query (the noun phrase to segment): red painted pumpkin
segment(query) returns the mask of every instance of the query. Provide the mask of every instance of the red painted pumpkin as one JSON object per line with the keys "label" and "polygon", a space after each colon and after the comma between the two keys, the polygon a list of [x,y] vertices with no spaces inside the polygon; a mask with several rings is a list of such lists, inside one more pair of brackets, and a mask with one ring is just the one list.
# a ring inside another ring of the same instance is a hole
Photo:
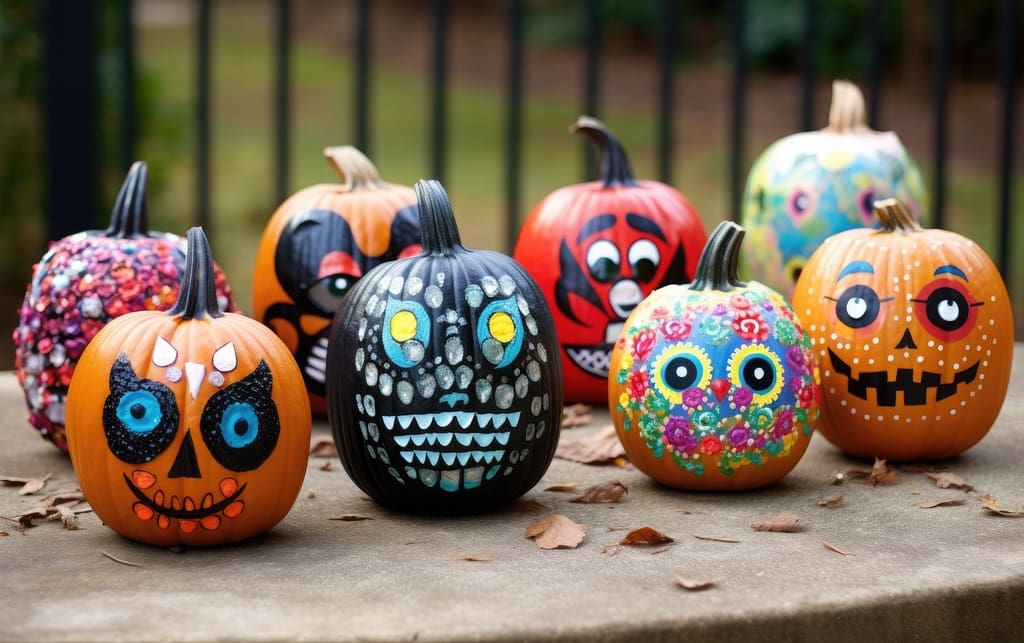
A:
{"label": "red painted pumpkin", "polygon": [[940,229],[922,229],[899,201],[887,200],[874,204],[882,229],[855,229],[830,237],[811,257],[796,286],[793,305],[808,327],[822,371],[823,407],[822,434],[841,449],[855,455],[905,460],[949,457],[968,449],[987,433],[999,413],[1007,391],[1014,347],[1014,325],[1008,293],[996,266],[978,245],[958,234]]}
{"label": "red painted pumpkin", "polygon": [[[19,312],[19,324],[13,334],[16,351],[16,374],[25,394],[30,424],[62,451],[67,451],[65,428],[65,401],[71,377],[86,345],[105,324],[125,313],[143,310],[165,310],[173,304],[178,293],[180,277],[185,261],[185,240],[176,235],[148,230],[146,192],[147,166],[142,162],[135,162],[127,174],[112,210],[109,227],[105,230],[84,231],[54,242],[36,265]],[[223,310],[236,310],[224,274],[215,266],[218,306]]]}
{"label": "red painted pumpkin", "polygon": [[239,314],[219,312],[214,296],[212,259],[203,230],[195,228],[188,232],[188,255],[179,297],[171,311],[136,311],[113,320],[87,345],[68,393],[67,427],[70,456],[85,496],[102,522],[127,538],[161,546],[225,544],[266,532],[286,515],[300,490],[307,466],[311,419],[301,374],[288,348],[266,326]]}
{"label": "red painted pumpkin", "polygon": [[594,139],[603,153],[599,180],[559,188],[538,203],[522,226],[513,255],[537,281],[551,307],[560,344],[567,401],[602,402],[606,399],[610,352],[627,316],[652,290],[669,283],[685,283],[690,280],[707,236],[700,218],[688,200],[674,188],[656,181],[634,180],[626,153],[610,130],[598,120],[584,115],[570,129]]}

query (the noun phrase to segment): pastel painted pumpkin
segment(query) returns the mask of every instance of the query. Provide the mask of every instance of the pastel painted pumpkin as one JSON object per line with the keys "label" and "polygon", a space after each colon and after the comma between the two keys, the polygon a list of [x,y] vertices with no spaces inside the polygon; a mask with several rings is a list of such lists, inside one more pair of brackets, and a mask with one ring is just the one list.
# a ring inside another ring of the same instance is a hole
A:
{"label": "pastel painted pumpkin", "polygon": [[664,286],[648,296],[630,316],[613,351],[608,397],[612,419],[630,462],[662,484],[687,490],[742,490],[770,484],[785,476],[803,456],[819,416],[817,370],[811,357],[810,340],[792,310],[778,293],[756,282],[744,283],[737,281],[737,266],[743,228],[725,221],[714,232],[702,253],[693,284]]}
{"label": "pastel painted pumpkin", "polygon": [[938,229],[922,229],[898,200],[876,202],[874,210],[883,228],[850,230],[830,238],[812,256],[795,289],[794,306],[809,329],[822,372],[823,406],[822,434],[842,450],[860,456],[907,460],[951,457],[969,448],[987,433],[999,413],[1007,391],[1014,347],[1014,325],[1008,292],[995,265],[977,244],[955,233]]}
{"label": "pastel painted pumpkin", "polygon": [[309,407],[299,369],[287,347],[264,325],[238,314],[220,312],[215,302],[211,252],[202,229],[194,228],[188,232],[188,253],[179,299],[169,311],[138,311],[115,319],[96,335],[83,353],[68,393],[67,428],[71,460],[86,498],[104,523],[127,538],[161,546],[225,544],[266,532],[286,515],[298,495],[307,465],[311,423]]}
{"label": "pastel painted pumpkin", "polygon": [[876,225],[872,205],[875,200],[892,197],[901,200],[916,219],[927,209],[927,196],[920,170],[894,132],[872,131],[866,123],[863,95],[856,86],[846,81],[835,81],[828,126],[821,130],[790,135],[770,145],[753,164],[744,191],[742,222],[749,234],[747,258],[752,276],[789,297],[809,255],[830,235],[849,229]]}
{"label": "pastel painted pumpkin", "polygon": [[412,512],[447,514],[487,511],[505,505],[529,490],[547,470],[558,442],[562,404],[560,371],[551,317],[542,294],[527,273],[512,259],[496,252],[467,250],[461,243],[447,195],[438,181],[420,181],[415,185],[421,221],[423,254],[380,265],[358,282],[339,308],[330,337],[327,379],[329,419],[343,465],[357,485],[380,504]]}
{"label": "pastel painted pumpkin", "polygon": [[415,195],[410,187],[382,182],[375,165],[353,146],[325,148],[325,157],[344,182],[340,184],[319,184],[300,190],[280,205],[265,227],[257,253],[253,277],[253,316],[274,330],[287,344],[299,362],[314,411],[320,416],[326,412],[324,375],[330,322],[343,297],[369,269],[386,261],[417,254],[420,250]]}
{"label": "pastel painted pumpkin", "polygon": [[[67,451],[65,428],[65,405],[68,386],[85,346],[105,324],[125,313],[143,310],[165,310],[173,304],[178,293],[180,274],[185,262],[185,240],[176,235],[148,230],[146,192],[147,167],[144,162],[135,162],[130,169],[115,201],[108,229],[83,231],[54,242],[35,267],[19,312],[19,324],[13,333],[17,378],[24,391],[31,425],[62,451]],[[223,274],[215,266],[218,306],[223,310],[235,310],[230,289]]]}
{"label": "pastel painted pumpkin", "polygon": [[570,129],[593,139],[602,151],[599,180],[558,188],[537,204],[522,226],[513,255],[537,281],[553,311],[565,380],[565,396],[570,401],[603,402],[606,396],[610,352],[626,318],[645,296],[662,285],[689,282],[707,235],[699,215],[686,198],[674,188],[656,181],[634,180],[627,155],[611,131],[599,120],[582,115]]}

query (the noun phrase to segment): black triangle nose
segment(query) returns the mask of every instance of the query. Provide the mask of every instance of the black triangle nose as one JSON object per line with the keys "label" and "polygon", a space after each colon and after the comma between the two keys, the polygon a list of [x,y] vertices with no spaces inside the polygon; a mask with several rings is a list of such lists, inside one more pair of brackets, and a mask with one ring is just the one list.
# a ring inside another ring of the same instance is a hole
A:
{"label": "black triangle nose", "polygon": [[190,431],[188,431],[179,449],[174,462],[168,474],[168,478],[179,478],[183,477],[194,478],[200,478],[201,475],[193,442]]}
{"label": "black triangle nose", "polygon": [[897,349],[918,349],[910,333],[909,329],[905,329],[905,331],[899,342],[895,347]]}

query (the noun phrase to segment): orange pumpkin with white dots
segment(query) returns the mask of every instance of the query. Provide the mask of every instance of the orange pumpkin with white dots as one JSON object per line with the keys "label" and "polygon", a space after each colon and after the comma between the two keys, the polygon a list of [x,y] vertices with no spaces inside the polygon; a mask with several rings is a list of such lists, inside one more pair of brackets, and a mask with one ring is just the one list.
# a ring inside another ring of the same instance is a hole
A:
{"label": "orange pumpkin with white dots", "polygon": [[888,199],[874,204],[882,229],[854,229],[830,237],[811,257],[796,286],[793,305],[810,333],[821,368],[823,404],[822,434],[844,451],[855,455],[902,460],[947,458],[962,452],[981,440],[994,423],[1006,395],[1011,369],[1014,335],[1011,303],[999,271],[983,250],[972,241],[951,231],[921,228],[899,201]]}
{"label": "orange pumpkin with white dots", "polygon": [[305,474],[311,425],[310,410],[301,373],[288,347],[267,327],[242,315],[219,312],[214,293],[212,260],[207,239],[200,228],[188,232],[188,250],[179,298],[171,310],[134,312],[115,319],[93,338],[81,358],[67,397],[67,428],[69,452],[83,492],[100,520],[124,537],[156,545],[216,545],[238,541],[267,531],[287,514],[298,494]]}

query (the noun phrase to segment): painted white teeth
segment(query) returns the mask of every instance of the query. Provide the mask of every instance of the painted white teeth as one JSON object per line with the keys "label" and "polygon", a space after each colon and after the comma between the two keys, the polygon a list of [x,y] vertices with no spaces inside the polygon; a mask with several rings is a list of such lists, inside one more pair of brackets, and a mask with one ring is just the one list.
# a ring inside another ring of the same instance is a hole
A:
{"label": "painted white teeth", "polygon": [[430,428],[433,423],[434,417],[432,414],[416,414],[415,417],[416,422],[420,429],[423,430]]}
{"label": "painted white teeth", "polygon": [[428,445],[432,446],[436,445],[437,439],[437,434],[431,433],[427,433],[429,434],[425,434],[427,443]]}
{"label": "painted white teeth", "polygon": [[443,452],[441,456],[446,466],[453,466],[456,459],[456,454],[451,452]]}
{"label": "painted white teeth", "polygon": [[411,436],[407,435],[396,435],[394,438],[396,444],[401,448],[407,447]]}
{"label": "painted white teeth", "polygon": [[446,427],[451,423],[455,416],[455,414],[451,412],[443,412],[445,413],[440,413],[434,416],[434,420],[437,425],[442,428]]}
{"label": "painted white teeth", "polygon": [[403,459],[410,464],[413,463],[414,456],[413,452],[409,451],[400,451],[400,454]]}
{"label": "painted white teeth", "polygon": [[454,433],[440,433],[436,435],[437,442],[442,446],[448,446],[451,442],[454,436]]}
{"label": "painted white teeth", "polygon": [[421,464],[425,464],[427,461],[427,453],[422,450],[416,450],[414,453],[416,458]]}
{"label": "painted white teeth", "polygon": [[307,360],[307,364],[312,367],[320,371],[325,371],[326,367],[326,361],[323,359],[318,357],[310,356]]}
{"label": "painted white teeth", "polygon": [[395,416],[382,416],[383,421],[385,426],[387,430],[392,430],[394,425],[395,420]]}
{"label": "painted white teeth", "polygon": [[457,453],[457,458],[461,466],[465,466],[469,461],[470,455],[471,454],[467,452]]}
{"label": "painted white teeth", "polygon": [[415,446],[422,446],[426,440],[426,434],[415,434],[411,435],[411,440]]}
{"label": "painted white teeth", "polygon": [[474,418],[474,414],[468,413],[463,413],[459,412],[456,417],[459,424],[463,429],[467,428],[472,422]]}
{"label": "painted white teeth", "polygon": [[311,348],[312,354],[319,358],[326,359],[327,353],[325,346],[316,345]]}
{"label": "painted white teeth", "polygon": [[458,433],[454,435],[456,439],[462,446],[469,446],[472,442],[474,434],[466,433]]}
{"label": "painted white teeth", "polygon": [[510,436],[510,432],[499,433],[495,434],[495,438],[499,444],[503,446],[507,446]]}
{"label": "painted white teeth", "polygon": [[518,426],[519,421],[521,413],[517,411],[507,415],[507,419],[512,427]]}
{"label": "painted white teeth", "polygon": [[439,453],[435,451],[427,451],[427,457],[429,461],[432,466],[436,466],[438,462],[439,458]]}
{"label": "painted white teeth", "polygon": [[402,429],[408,429],[414,417],[410,415],[404,415],[402,416],[398,416],[398,420],[400,425]]}
{"label": "painted white teeth", "polygon": [[486,428],[490,423],[492,418],[492,414],[477,414],[477,418],[480,428]]}

